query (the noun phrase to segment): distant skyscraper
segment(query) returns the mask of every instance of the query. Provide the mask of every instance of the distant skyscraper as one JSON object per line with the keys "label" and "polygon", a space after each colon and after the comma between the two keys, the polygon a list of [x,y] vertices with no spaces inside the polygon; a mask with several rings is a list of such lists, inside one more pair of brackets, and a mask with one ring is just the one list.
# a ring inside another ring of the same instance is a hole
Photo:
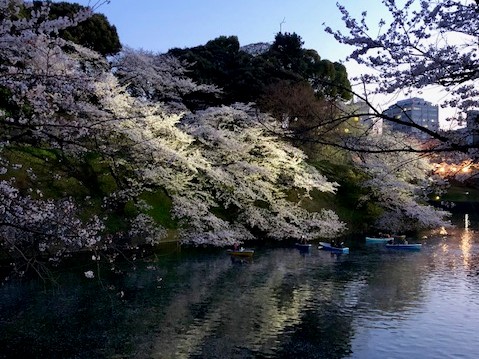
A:
{"label": "distant skyscraper", "polygon": [[[383,112],[386,115],[390,117],[399,119],[404,122],[410,123],[414,123],[418,125],[429,129],[435,132],[439,130],[439,109],[437,105],[434,105],[420,98],[416,97],[400,101],[393,105]],[[393,122],[388,122],[388,127],[393,131],[400,131],[404,133],[416,135],[421,138],[427,138],[428,135],[416,128],[410,126],[398,124]]]}

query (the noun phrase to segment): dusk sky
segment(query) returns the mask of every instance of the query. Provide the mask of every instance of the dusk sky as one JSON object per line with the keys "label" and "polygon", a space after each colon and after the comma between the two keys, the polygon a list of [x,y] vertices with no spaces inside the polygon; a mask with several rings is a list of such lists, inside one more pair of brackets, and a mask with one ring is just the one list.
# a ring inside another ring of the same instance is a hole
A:
{"label": "dusk sky", "polygon": [[[303,47],[315,49],[324,58],[336,61],[344,58],[348,52],[347,47],[340,47],[331,35],[324,33],[325,23],[333,28],[342,28],[341,15],[335,4],[337,1],[297,0],[246,0],[236,1],[214,0],[134,0],[112,0],[110,4],[102,5],[97,11],[106,15],[111,24],[116,26],[122,44],[135,48],[140,48],[157,52],[165,52],[174,47],[191,47],[201,45],[221,35],[234,35],[238,37],[241,45],[262,42],[272,42],[277,31],[294,32],[301,36],[305,43]],[[364,2],[345,0],[345,4],[354,14],[360,14],[368,5]],[[80,0],[75,2],[85,5],[94,5],[98,0]],[[371,18],[380,18],[379,14],[371,14]]]}

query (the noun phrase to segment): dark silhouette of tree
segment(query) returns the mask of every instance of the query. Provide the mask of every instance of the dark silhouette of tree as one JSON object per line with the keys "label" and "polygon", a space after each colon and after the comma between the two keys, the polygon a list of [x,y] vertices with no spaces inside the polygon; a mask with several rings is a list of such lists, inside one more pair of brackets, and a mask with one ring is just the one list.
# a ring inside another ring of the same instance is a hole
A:
{"label": "dark silhouette of tree", "polygon": [[282,80],[287,79],[305,80],[310,83],[315,92],[318,97],[340,98],[344,100],[352,99],[351,88],[346,69],[343,65],[323,59],[319,55],[316,50],[303,48],[303,42],[300,36],[295,33],[278,33],[273,44],[268,52],[264,54],[264,58],[275,65],[276,76]]}
{"label": "dark silhouette of tree", "polygon": [[275,59],[280,68],[286,71],[292,71],[299,74],[304,73],[305,69],[303,59],[304,51],[302,47],[304,43],[299,35],[295,33],[279,33],[275,36],[275,40],[267,54],[267,56]]}
{"label": "dark silhouette of tree", "polygon": [[337,120],[338,114],[338,108],[333,101],[317,97],[312,87],[306,82],[293,83],[285,81],[280,81],[271,85],[266,88],[258,103],[261,109],[270,113],[277,119],[282,121],[284,127],[289,129],[292,142],[309,154],[313,153],[317,144],[315,138],[329,138],[329,141],[333,142],[337,140],[338,134],[336,130],[341,120]]}
{"label": "dark silhouette of tree", "polygon": [[238,101],[250,102],[255,91],[250,88],[251,84],[255,82],[255,73],[252,63],[252,57],[248,54],[240,50],[239,39],[235,36],[221,36],[217,38],[209,41],[204,45],[191,48],[181,49],[177,48],[171,49],[168,53],[190,64],[190,71],[189,76],[195,81],[202,84],[212,84],[216,85],[224,90],[223,96],[220,102],[226,103],[230,103]]}
{"label": "dark silhouette of tree", "polygon": [[[106,17],[102,14],[96,13],[86,20],[80,23],[76,26],[59,31],[60,36],[65,39],[81,45],[98,52],[104,56],[113,55],[119,52],[122,48],[117,31],[115,26],[111,25]],[[60,2],[51,4],[50,17],[57,18],[66,16],[71,17],[84,7],[75,3]],[[35,2],[38,7],[41,2]]]}
{"label": "dark silhouette of tree", "polygon": [[197,47],[182,49],[176,48],[169,50],[170,54],[189,64],[191,71],[189,75],[196,82],[206,84],[214,84],[223,89],[224,93],[220,101],[224,103],[243,102],[256,102],[261,95],[265,93],[266,89],[278,82],[287,81],[294,83],[302,82],[309,83],[317,97],[339,97],[343,99],[350,99],[350,85],[345,67],[337,63],[333,63],[327,60],[322,60],[315,50],[303,49],[303,42],[298,34],[278,33],[269,50],[262,54],[254,56],[241,50],[237,36],[222,36]]}

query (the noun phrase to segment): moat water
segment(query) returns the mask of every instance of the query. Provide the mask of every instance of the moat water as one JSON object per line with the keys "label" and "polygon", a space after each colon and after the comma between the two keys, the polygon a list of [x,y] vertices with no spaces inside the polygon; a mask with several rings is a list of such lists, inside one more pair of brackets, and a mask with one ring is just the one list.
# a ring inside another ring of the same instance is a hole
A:
{"label": "moat water", "polygon": [[456,218],[457,228],[449,231],[449,236],[434,235],[413,239],[424,244],[419,252],[392,251],[380,246],[368,246],[362,241],[350,242],[350,254],[334,255],[314,248],[305,253],[287,244],[257,246],[253,260],[234,261],[222,249],[178,249],[174,247],[137,264],[135,270],[130,269],[118,274],[100,273],[100,278],[88,279],[82,273],[91,269],[89,264],[81,265],[58,277],[59,286],[45,290],[40,281],[9,282],[0,287],[0,358],[369,358],[405,358],[477,358],[479,349],[479,224],[471,213],[467,229],[461,216]]}

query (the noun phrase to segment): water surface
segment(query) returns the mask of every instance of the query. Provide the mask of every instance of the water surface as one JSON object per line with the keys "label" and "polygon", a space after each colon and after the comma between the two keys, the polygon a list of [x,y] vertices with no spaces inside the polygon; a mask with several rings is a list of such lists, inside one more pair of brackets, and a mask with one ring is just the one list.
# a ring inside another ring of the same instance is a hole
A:
{"label": "water surface", "polygon": [[58,278],[61,286],[44,291],[40,282],[9,283],[0,288],[0,357],[59,358],[369,358],[477,358],[479,347],[479,234],[472,229],[457,228],[447,236],[433,236],[422,241],[423,249],[419,252],[389,251],[380,246],[367,246],[361,242],[350,243],[351,254],[337,256],[314,248],[305,254],[292,246],[258,246],[253,261],[233,261],[223,250],[193,249],[174,250],[138,263],[136,269],[113,274],[103,270],[99,279],[89,280],[82,275],[90,265],[80,266]]}

